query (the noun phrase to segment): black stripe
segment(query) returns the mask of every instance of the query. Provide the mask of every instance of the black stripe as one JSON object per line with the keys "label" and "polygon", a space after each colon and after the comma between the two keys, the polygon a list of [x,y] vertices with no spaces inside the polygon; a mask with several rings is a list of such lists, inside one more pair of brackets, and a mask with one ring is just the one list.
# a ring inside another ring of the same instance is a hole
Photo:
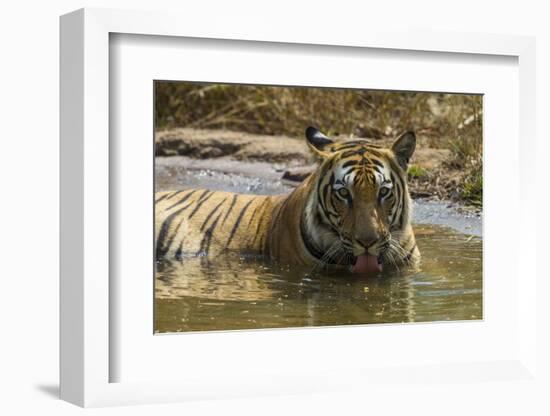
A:
{"label": "black stripe", "polygon": [[394,230],[396,228],[394,227],[396,220],[397,214],[399,210],[399,208],[397,202],[394,197],[393,205],[390,211],[391,216],[389,220],[390,225],[390,229]]}
{"label": "black stripe", "polygon": [[[254,238],[252,241],[252,246],[258,237],[260,228],[264,221],[266,217],[264,214],[258,223],[254,236]],[[267,198],[261,206],[262,207],[270,200],[268,199]]]}
{"label": "black stripe", "polygon": [[346,197],[350,210],[351,209],[353,208],[353,200],[351,196],[351,193],[348,193],[348,195]]}
{"label": "black stripe", "polygon": [[233,199],[229,208],[222,222],[222,226],[224,224],[232,210],[235,204],[238,197],[238,194],[235,194],[233,197]]}
{"label": "black stripe", "polygon": [[385,156],[379,151],[380,147],[376,148],[376,146],[370,145],[371,146],[367,146],[369,156],[374,156],[378,158],[382,158]]}
{"label": "black stripe", "polygon": [[155,203],[157,203],[169,197],[173,196],[179,192],[184,192],[182,191],[178,191],[176,192],[168,192],[159,198],[155,200]]}
{"label": "black stripe", "polygon": [[[252,222],[256,216],[259,210],[263,205],[265,202],[265,201],[262,203],[257,205],[253,212],[252,213],[246,226],[246,232],[249,229]],[[248,234],[246,240],[249,241],[250,241],[250,234]],[[249,249],[250,245],[249,246],[248,244],[246,248]],[[254,237],[253,241],[254,241],[256,237]],[[261,220],[258,222],[259,223]]]}
{"label": "black stripe", "polygon": [[319,205],[323,206],[323,199],[322,199],[327,185],[325,185],[325,189],[324,187],[322,191],[321,189],[322,183],[323,182],[319,181],[317,189],[317,201]]}
{"label": "black stripe", "polygon": [[[317,214],[322,213],[324,218],[320,218],[321,223],[329,225],[331,227],[333,227],[329,217],[331,215],[335,215],[325,208],[325,206],[322,195],[321,196],[318,192],[317,197]],[[329,185],[326,185],[324,189],[325,191],[328,189]]]}
{"label": "black stripe", "polygon": [[201,242],[200,248],[196,255],[203,254],[208,254],[209,248],[211,243],[212,235],[216,227],[218,222],[221,217],[222,213],[220,213],[216,218],[211,225],[207,230],[205,233]]}
{"label": "black stripe", "polygon": [[[220,207],[226,200],[228,198],[226,198],[220,202],[207,216],[200,228],[200,231],[204,231],[203,230],[209,220],[212,216]],[[178,248],[175,254],[175,258],[178,260],[182,260],[183,246],[184,239],[182,239]],[[179,229],[179,224],[178,227]]]}
{"label": "black stripe", "polygon": [[371,171],[375,171],[382,174],[384,170],[384,165],[376,159],[372,158],[364,158],[365,163],[364,167],[370,169]]}
{"label": "black stripe", "polygon": [[239,214],[235,223],[234,224],[227,242],[224,248],[228,248],[233,238],[240,223],[240,222],[245,214],[245,213],[250,205],[254,200],[255,199],[251,199],[243,208]]}
{"label": "black stripe", "polygon": [[350,150],[341,154],[341,155],[342,158],[346,158],[357,155],[358,154],[356,150]]}
{"label": "black stripe", "polygon": [[169,251],[169,246],[165,245],[164,241],[166,238],[169,231],[170,227],[176,216],[194,204],[190,203],[185,206],[179,209],[171,214],[164,220],[158,235],[156,246],[156,258],[157,260],[163,257]]}
{"label": "black stripe", "polygon": [[212,216],[220,207],[227,199],[228,198],[224,198],[207,216],[200,228],[200,231],[204,231],[203,230],[209,220]]}
{"label": "black stripe", "polygon": [[403,170],[401,168],[393,159],[389,159],[390,166],[392,171],[396,173],[396,176],[398,180],[398,183],[401,187],[401,195],[399,195],[400,199],[399,201],[400,205],[400,211],[398,227],[401,228],[403,227],[404,216],[406,209],[406,198],[408,193],[405,181],[400,174]]}
{"label": "black stripe", "polygon": [[[163,244],[164,246],[164,255],[169,251],[176,237],[181,226],[186,220],[185,218],[182,218],[177,225],[171,235],[170,238],[167,243]],[[180,243],[180,248],[182,247],[184,239],[184,235]]]}
{"label": "black stripe", "polygon": [[183,244],[183,239],[181,243],[180,241],[180,244],[176,252],[175,251],[175,256],[174,256],[176,260],[180,261],[182,260]]}
{"label": "black stripe", "polygon": [[[323,168],[322,171],[319,176],[317,184],[317,194],[320,195],[321,195],[321,188],[323,184],[323,181],[328,172],[329,169]],[[332,162],[332,159],[331,160]]]}
{"label": "black stripe", "polygon": [[358,160],[347,160],[342,166],[343,170],[344,169],[350,166],[355,166],[359,164],[361,162]]}
{"label": "black stripe", "polygon": [[[306,249],[312,256],[318,260],[322,259],[325,253],[317,247],[314,243],[309,237],[304,225],[303,216],[300,222],[300,235],[303,243]],[[324,261],[324,263],[331,264],[336,264],[336,261],[331,257]]]}
{"label": "black stripe", "polygon": [[168,210],[178,205],[183,203],[189,199],[192,195],[198,191],[198,189],[193,190],[187,194],[181,199],[177,202],[166,208],[164,209],[167,210]]}
{"label": "black stripe", "polygon": [[[266,244],[266,240],[268,233],[263,233],[263,234],[260,241],[260,245],[259,254],[263,256],[265,254],[264,252]],[[267,253],[268,255],[271,253]]]}
{"label": "black stripe", "polygon": [[307,236],[307,234],[305,230],[303,219],[300,222],[300,233],[302,240],[303,243],[307,251],[315,258],[319,260],[322,258],[324,253],[319,250]]}
{"label": "black stripe", "polygon": [[332,216],[336,217],[337,221],[340,217],[329,212],[327,217],[326,212],[325,215],[326,221],[323,221],[321,216],[319,215],[318,214],[317,219],[321,226],[328,226],[330,230],[332,230],[336,236],[340,235],[340,231],[338,227],[338,225],[334,225],[330,218]]}
{"label": "black stripe", "polygon": [[185,190],[181,190],[170,193],[170,196],[169,194],[168,199],[173,199],[171,198],[175,197],[180,194],[184,193],[189,192],[189,189]]}
{"label": "black stripe", "polygon": [[318,197],[318,200],[319,204],[323,210],[323,211],[327,211],[326,203],[328,199],[329,195],[328,195],[330,188],[330,184],[326,184],[323,188],[322,195],[321,193]]}
{"label": "black stripe", "polygon": [[394,207],[395,209],[393,213],[392,212],[392,217],[390,223],[391,225],[395,225],[398,215],[398,213],[400,217],[401,209],[401,200],[400,195],[402,191],[400,184],[396,178],[393,172],[391,172],[390,176],[392,181],[395,185],[395,189],[394,192],[396,196],[394,203]]}
{"label": "black stripe", "polygon": [[372,145],[371,141],[365,140],[351,140],[346,142],[338,143],[337,145],[333,147],[334,151],[339,151],[347,149],[352,147],[361,146]]}
{"label": "black stripe", "polygon": [[400,230],[403,226],[404,216],[406,211],[405,207],[406,207],[406,196],[407,191],[406,184],[399,175],[398,175],[400,187],[400,195],[398,195],[399,199],[399,217],[398,226]]}
{"label": "black stripe", "polygon": [[379,167],[383,169],[385,168],[384,164],[380,161],[378,159],[372,158],[371,157],[370,162]]}
{"label": "black stripe", "polygon": [[[352,167],[348,169],[343,175],[343,179],[346,181],[348,180],[345,178],[353,172],[357,170],[357,168],[354,168]],[[339,179],[337,182],[340,181]]]}
{"label": "black stripe", "polygon": [[334,186],[335,180],[335,176],[334,172],[332,172],[329,182],[329,184],[331,188],[331,190]]}
{"label": "black stripe", "polygon": [[255,217],[258,211],[262,204],[258,204],[252,213],[246,227],[247,230],[250,226],[250,225]]}
{"label": "black stripe", "polygon": [[333,186],[327,184],[324,189],[323,191],[324,195],[323,196],[323,200],[320,200],[321,204],[321,208],[326,218],[329,219],[329,215],[330,216],[338,217],[338,213],[335,212],[331,210],[327,203],[330,199],[332,197],[335,197],[333,193],[331,193],[331,197],[328,196],[329,192],[329,191],[332,187]]}
{"label": "black stripe", "polygon": [[[185,241],[185,235],[184,235],[181,240],[177,250],[175,253],[175,257],[177,260],[181,260],[184,241]],[[180,227],[186,219],[184,217],[177,226],[168,244],[167,243],[168,251],[172,244],[175,238]]]}
{"label": "black stripe", "polygon": [[282,213],[287,204],[290,199],[290,195],[293,195],[291,194],[286,197],[286,198],[282,203],[280,206],[280,209],[279,209],[273,222],[274,226],[274,227],[278,225],[277,224]]}
{"label": "black stripe", "polygon": [[[216,193],[206,190],[208,191],[202,192],[204,193],[199,196],[199,199],[196,206],[192,212],[190,214],[188,218],[191,219],[194,215],[199,209],[203,203],[209,199],[209,198],[215,194]],[[204,197],[209,191],[210,193],[208,196]]]}
{"label": "black stripe", "polygon": [[403,191],[405,188],[405,184],[403,180],[397,171],[394,170],[392,171],[396,173],[396,175],[390,175],[392,176],[392,180],[400,186]]}

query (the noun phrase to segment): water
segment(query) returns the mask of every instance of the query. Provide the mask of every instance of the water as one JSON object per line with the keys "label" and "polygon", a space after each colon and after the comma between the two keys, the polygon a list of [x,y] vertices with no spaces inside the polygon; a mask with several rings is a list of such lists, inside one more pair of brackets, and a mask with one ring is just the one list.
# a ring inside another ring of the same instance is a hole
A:
{"label": "water", "polygon": [[155,282],[155,331],[159,333],[264,328],[280,328],[314,326],[463,320],[482,319],[482,241],[480,237],[460,233],[440,225],[416,225],[415,230],[423,262],[418,271],[384,272],[375,276],[357,276],[342,270],[325,270],[313,273],[309,269],[284,267],[262,259],[229,255],[216,258],[203,257],[186,259],[181,262],[165,262],[158,264]]}

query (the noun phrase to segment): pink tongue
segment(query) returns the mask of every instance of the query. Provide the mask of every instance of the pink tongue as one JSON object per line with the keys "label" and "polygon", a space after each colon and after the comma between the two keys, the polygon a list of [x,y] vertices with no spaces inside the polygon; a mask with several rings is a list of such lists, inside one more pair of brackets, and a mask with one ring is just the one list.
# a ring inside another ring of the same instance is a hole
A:
{"label": "pink tongue", "polygon": [[366,273],[381,272],[382,268],[378,261],[376,256],[371,255],[367,254],[362,255],[358,256],[355,264],[352,269],[352,273]]}

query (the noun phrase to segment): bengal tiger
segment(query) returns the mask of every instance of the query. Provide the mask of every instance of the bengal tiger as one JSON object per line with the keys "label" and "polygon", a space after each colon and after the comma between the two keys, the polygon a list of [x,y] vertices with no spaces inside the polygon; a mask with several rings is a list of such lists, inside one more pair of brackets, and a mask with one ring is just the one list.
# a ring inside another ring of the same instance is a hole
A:
{"label": "bengal tiger", "polygon": [[284,264],[346,266],[354,273],[374,273],[382,271],[383,267],[399,267],[416,264],[420,257],[411,223],[411,203],[407,185],[407,166],[417,144],[414,132],[406,132],[395,141],[390,149],[379,146],[365,139],[335,142],[314,127],[308,127],[305,133],[308,145],[318,159],[317,169],[289,194],[272,196],[254,195],[196,189],[156,193],[155,207],[156,217],[156,258],[182,259],[189,256],[218,256],[226,251],[267,256]]}

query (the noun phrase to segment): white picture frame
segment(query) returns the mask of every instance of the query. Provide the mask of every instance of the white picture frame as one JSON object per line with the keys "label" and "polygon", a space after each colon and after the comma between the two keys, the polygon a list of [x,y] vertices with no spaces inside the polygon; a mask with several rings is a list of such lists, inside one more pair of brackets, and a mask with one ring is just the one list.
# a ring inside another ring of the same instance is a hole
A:
{"label": "white picture frame", "polygon": [[[207,398],[332,391],[348,388],[390,383],[396,378],[402,380],[412,369],[378,368],[332,368],[323,379],[316,374],[297,374],[285,370],[261,380],[244,381],[227,372],[215,380],[196,377],[174,381],[112,382],[111,365],[120,358],[110,347],[112,332],[110,311],[115,310],[109,278],[113,265],[109,255],[110,237],[110,173],[116,170],[109,153],[109,99],[110,95],[109,40],[111,34],[121,34],[259,42],[291,44],[433,52],[443,54],[493,55],[517,58],[519,71],[519,165],[518,216],[519,262],[528,255],[525,242],[536,240],[536,219],[528,206],[535,194],[527,173],[533,166],[532,150],[535,142],[535,42],[533,38],[503,35],[384,30],[360,28],[332,34],[314,26],[306,32],[297,27],[288,27],[283,31],[275,24],[240,26],[238,33],[229,21],[209,26],[173,13],[125,11],[101,9],[83,9],[61,17],[61,371],[61,398],[81,406],[98,406],[168,402]],[[515,315],[517,330],[514,336],[518,344],[513,353],[496,361],[476,360],[466,363],[442,362],[437,364],[418,361],[412,379],[428,384],[441,380],[480,383],[485,378],[536,382],[536,271],[531,253],[518,286]],[[216,343],[230,338],[230,334],[216,334]],[[324,332],[322,336],[327,340],[335,336],[333,332]],[[354,381],[342,383],[345,378]]]}

